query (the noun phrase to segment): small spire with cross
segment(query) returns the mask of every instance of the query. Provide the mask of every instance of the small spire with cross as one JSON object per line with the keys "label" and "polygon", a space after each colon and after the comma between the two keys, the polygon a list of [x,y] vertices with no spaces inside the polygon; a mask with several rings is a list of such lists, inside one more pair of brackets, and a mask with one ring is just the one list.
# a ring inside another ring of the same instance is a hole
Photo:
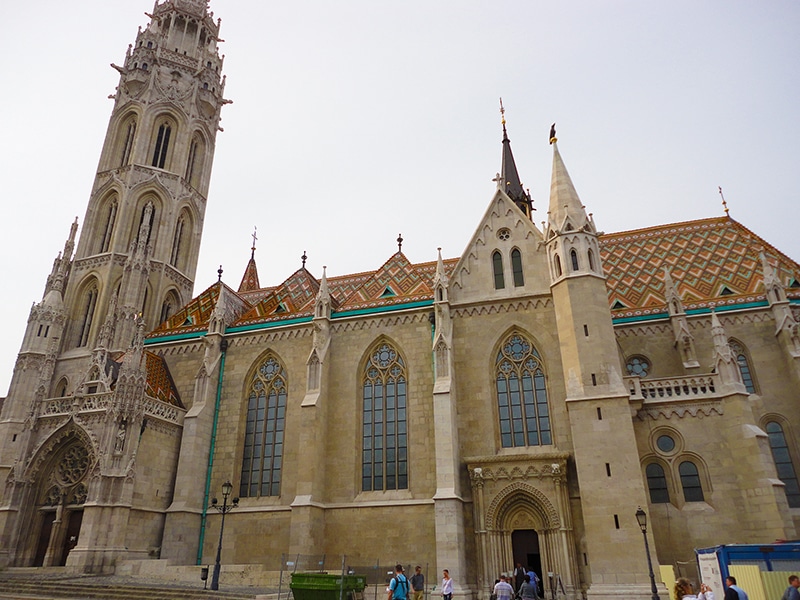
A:
{"label": "small spire with cross", "polygon": [[403,241],[402,234],[398,234],[397,242],[398,244],[398,252],[401,252],[402,250],[402,245]]}
{"label": "small spire with cross", "polygon": [[722,206],[723,204],[725,214],[729,217],[729,209],[725,200],[721,186],[718,186],[718,190],[720,195],[722,199]]}
{"label": "small spire with cross", "polygon": [[251,259],[254,259],[254,254],[256,247],[256,241],[258,240],[257,235],[257,226],[254,226],[254,231],[252,235],[251,234],[252,240],[251,255]]}
{"label": "small spire with cross", "polygon": [[302,263],[302,267],[305,268],[305,266],[307,259],[307,255],[305,249],[301,257]]}

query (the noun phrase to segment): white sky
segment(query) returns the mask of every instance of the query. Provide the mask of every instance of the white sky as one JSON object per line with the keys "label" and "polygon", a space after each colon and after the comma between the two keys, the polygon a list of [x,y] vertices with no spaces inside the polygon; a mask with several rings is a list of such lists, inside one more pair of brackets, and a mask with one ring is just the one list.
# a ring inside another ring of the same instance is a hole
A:
{"label": "white sky", "polygon": [[[461,254],[492,196],[501,153],[498,96],[505,100],[509,134],[522,180],[534,197],[537,224],[546,217],[551,163],[549,123],[557,122],[559,147],[581,198],[601,230],[612,232],[723,214],[716,186],[722,186],[733,217],[797,261],[800,257],[797,229],[800,158],[800,4],[794,0],[747,1],[535,0],[436,0],[393,2],[382,0],[213,0],[212,8],[221,19],[229,105],[223,108],[195,293],[214,283],[221,263],[226,283],[237,288],[248,259],[253,225],[259,229],[257,257],[261,285],[276,285],[300,267],[300,255],[307,250],[309,270],[318,277],[326,264],[331,276],[376,269],[396,250],[396,236],[402,231],[405,253],[413,263],[435,259],[439,245],[447,258]],[[82,222],[112,104],[108,98],[120,77],[108,64],[119,63],[153,5],[149,0],[44,0],[8,3],[0,46],[0,70],[7,84],[0,105],[4,119],[0,149],[4,235],[0,237],[0,269],[8,285],[2,297],[7,335],[0,351],[0,394],[6,391],[32,302],[40,300],[47,275],[76,215]]]}

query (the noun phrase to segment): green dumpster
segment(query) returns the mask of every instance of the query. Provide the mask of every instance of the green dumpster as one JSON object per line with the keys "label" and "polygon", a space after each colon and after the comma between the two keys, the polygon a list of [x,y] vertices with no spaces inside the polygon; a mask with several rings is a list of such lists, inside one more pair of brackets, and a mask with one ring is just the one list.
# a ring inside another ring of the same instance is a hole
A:
{"label": "green dumpster", "polygon": [[290,588],[293,594],[294,600],[346,600],[352,591],[360,592],[364,590],[366,582],[365,576],[357,575],[348,575],[321,573],[304,573],[300,572],[291,574]]}

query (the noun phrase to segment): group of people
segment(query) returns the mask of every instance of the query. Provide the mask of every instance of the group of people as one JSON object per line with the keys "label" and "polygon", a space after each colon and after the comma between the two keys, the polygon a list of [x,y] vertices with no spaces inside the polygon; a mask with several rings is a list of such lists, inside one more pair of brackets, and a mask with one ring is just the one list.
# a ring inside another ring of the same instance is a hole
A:
{"label": "group of people", "polygon": [[[714,594],[712,589],[705,583],[700,583],[700,591],[695,595],[692,585],[686,578],[679,578],[675,585],[675,600],[714,600]],[[742,588],[738,586],[735,576],[728,576],[725,580],[726,588],[724,594],[724,600],[748,600],[748,595]],[[800,600],[800,578],[796,575],[791,575],[788,579],[789,585],[782,596],[781,600]]]}
{"label": "group of people", "polygon": [[[395,567],[395,575],[389,583],[388,595],[387,600],[424,600],[425,581],[421,566],[417,565],[415,568],[415,573],[409,578],[405,577],[403,566],[398,563]],[[441,589],[442,600],[452,600],[453,590],[453,582],[447,569],[444,568]]]}
{"label": "group of people", "polygon": [[510,600],[513,598],[527,600],[537,600],[541,595],[541,581],[531,567],[527,570],[522,567],[521,563],[517,563],[514,573],[513,578],[503,574],[496,581],[490,597],[494,600]]}

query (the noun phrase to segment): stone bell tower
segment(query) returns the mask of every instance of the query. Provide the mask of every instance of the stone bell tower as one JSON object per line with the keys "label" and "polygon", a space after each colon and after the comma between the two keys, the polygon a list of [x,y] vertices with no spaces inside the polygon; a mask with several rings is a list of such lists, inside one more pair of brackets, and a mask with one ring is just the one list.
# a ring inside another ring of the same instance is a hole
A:
{"label": "stone bell tower", "polygon": [[[144,425],[140,401],[144,393],[142,336],[183,306],[192,296],[221,107],[229,102],[223,98],[225,79],[221,74],[223,59],[218,53],[220,19],[215,20],[206,0],[156,0],[147,27],[140,28],[121,65],[110,65],[120,74],[114,104],[79,239],[76,219],[48,277],[42,301],[34,305],[0,418],[0,481],[6,481],[5,493],[0,487],[0,565],[42,563],[34,544],[26,543],[26,511],[32,497],[40,498],[37,469],[69,451],[61,446],[73,444],[91,465],[99,482],[106,476],[104,440]],[[105,484],[91,484],[77,495],[60,490],[66,501],[104,502]],[[104,411],[103,419],[84,419],[80,413],[95,394],[107,394],[95,408]],[[115,467],[124,487],[132,482],[133,460]],[[59,424],[61,439],[44,425],[42,419],[59,419],[70,414],[70,425]],[[56,564],[60,551],[56,543],[46,544],[45,564]],[[44,415],[40,407],[53,398],[71,399]],[[127,443],[117,450],[116,462],[136,455]],[[84,520],[98,530],[106,526],[86,513]],[[120,352],[126,352],[127,376],[119,366]],[[117,502],[131,493],[127,488],[115,496]],[[86,549],[86,565],[95,560]],[[118,406],[123,400],[134,407]]]}

